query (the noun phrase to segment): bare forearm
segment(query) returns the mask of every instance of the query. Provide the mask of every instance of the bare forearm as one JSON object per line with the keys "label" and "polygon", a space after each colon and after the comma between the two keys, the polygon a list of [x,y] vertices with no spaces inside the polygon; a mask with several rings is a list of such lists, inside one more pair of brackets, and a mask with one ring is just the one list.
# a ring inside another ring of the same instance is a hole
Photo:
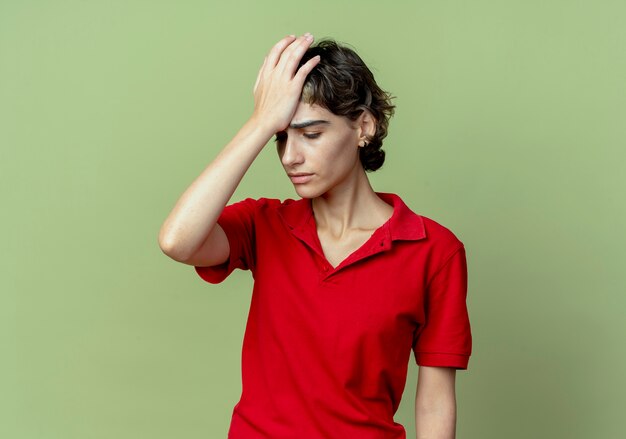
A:
{"label": "bare forearm", "polygon": [[454,439],[456,427],[456,399],[455,382],[456,372],[455,368],[419,366],[418,381],[415,403],[416,427],[416,439]]}
{"label": "bare forearm", "polygon": [[161,247],[173,256],[183,259],[193,253],[204,241],[215,224],[221,212],[230,199],[236,188],[253,161],[274,133],[263,126],[259,121],[251,118],[217,156],[183,193],[161,227],[159,235],[159,243]]}
{"label": "bare forearm", "polygon": [[454,439],[456,428],[456,405],[453,398],[452,400],[440,401],[438,406],[428,408],[416,406],[416,439]]}

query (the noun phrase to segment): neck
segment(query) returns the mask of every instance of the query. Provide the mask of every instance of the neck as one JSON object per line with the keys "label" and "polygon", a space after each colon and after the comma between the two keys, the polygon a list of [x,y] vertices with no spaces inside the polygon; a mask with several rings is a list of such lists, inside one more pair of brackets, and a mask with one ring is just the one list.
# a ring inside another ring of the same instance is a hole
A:
{"label": "neck", "polygon": [[387,220],[390,215],[389,210],[390,206],[380,199],[372,188],[365,172],[361,170],[355,178],[355,184],[334,187],[332,191],[312,199],[312,207],[318,229],[326,229],[336,236],[342,236],[345,232],[357,229],[374,229]]}

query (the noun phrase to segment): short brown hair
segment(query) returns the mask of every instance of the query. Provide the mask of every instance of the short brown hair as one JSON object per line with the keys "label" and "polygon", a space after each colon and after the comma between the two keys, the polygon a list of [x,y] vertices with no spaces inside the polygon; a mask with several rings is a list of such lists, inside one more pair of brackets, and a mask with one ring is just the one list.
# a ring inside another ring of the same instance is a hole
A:
{"label": "short brown hair", "polygon": [[365,171],[375,171],[383,165],[386,153],[381,149],[383,141],[387,134],[389,119],[394,113],[395,106],[391,103],[392,96],[380,88],[375,81],[373,74],[355,51],[330,39],[322,39],[310,47],[302,58],[300,65],[317,55],[321,58],[319,62],[309,74],[304,84],[301,100],[309,104],[316,104],[339,116],[345,116],[354,122],[365,109],[370,111],[376,120],[376,133],[370,137],[367,145],[360,149],[360,159]]}

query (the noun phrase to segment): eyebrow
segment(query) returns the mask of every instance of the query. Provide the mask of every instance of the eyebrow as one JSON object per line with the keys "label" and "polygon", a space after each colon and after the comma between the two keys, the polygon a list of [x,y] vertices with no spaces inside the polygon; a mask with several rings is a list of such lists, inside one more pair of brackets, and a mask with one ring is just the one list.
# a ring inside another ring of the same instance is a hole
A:
{"label": "eyebrow", "polygon": [[297,129],[305,128],[311,126],[319,125],[324,124],[330,124],[330,122],[326,120],[308,120],[310,121],[306,121],[299,123],[294,123],[289,125],[290,128]]}

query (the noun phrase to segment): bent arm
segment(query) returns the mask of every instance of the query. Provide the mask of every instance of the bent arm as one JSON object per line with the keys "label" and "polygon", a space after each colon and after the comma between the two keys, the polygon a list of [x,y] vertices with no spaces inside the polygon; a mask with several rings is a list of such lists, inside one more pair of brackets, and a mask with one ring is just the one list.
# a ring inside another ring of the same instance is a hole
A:
{"label": "bent arm", "polygon": [[[266,128],[261,122],[251,118],[239,131],[229,143],[184,192],[163,224],[159,233],[159,246],[165,254],[177,261],[191,263],[195,262],[201,265],[214,265],[224,262],[229,256],[228,242],[223,231],[216,222],[250,165],[274,133]],[[201,252],[197,255],[194,262],[190,259],[206,243]]]}
{"label": "bent arm", "polygon": [[299,38],[288,36],[276,43],[266,58],[258,74],[254,90],[255,109],[252,116],[217,156],[183,193],[161,227],[158,239],[160,247],[165,254],[178,261],[197,266],[208,266],[221,264],[228,259],[230,250],[227,238],[217,220],[246,172],[263,147],[275,133],[288,125],[296,109],[306,76],[318,62],[319,58],[309,60],[298,68],[298,63],[313,40],[312,36],[306,34]]}
{"label": "bent arm", "polygon": [[433,367],[419,366],[415,406],[416,426],[416,439],[454,439],[456,430],[456,402],[455,387],[456,369],[443,367]]}

